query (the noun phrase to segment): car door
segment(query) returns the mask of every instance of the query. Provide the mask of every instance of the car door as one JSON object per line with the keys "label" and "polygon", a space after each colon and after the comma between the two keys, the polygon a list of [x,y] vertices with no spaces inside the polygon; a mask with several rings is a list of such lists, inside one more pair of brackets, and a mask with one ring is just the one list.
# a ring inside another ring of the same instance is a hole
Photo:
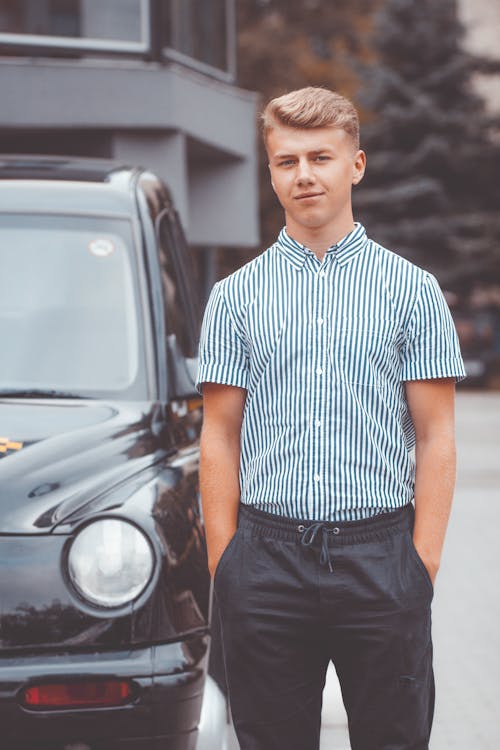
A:
{"label": "car door", "polygon": [[209,578],[207,578],[206,555],[202,525],[199,486],[199,437],[202,419],[201,400],[195,389],[194,381],[196,365],[197,341],[196,298],[189,275],[190,261],[189,253],[177,215],[171,206],[167,206],[158,216],[155,222],[164,311],[164,324],[166,335],[168,414],[171,432],[177,451],[168,468],[178,469],[179,479],[177,489],[177,512],[197,528],[197,533],[193,537],[196,549],[190,551],[191,565],[183,569],[190,578],[189,589],[194,593],[197,600],[207,603]]}

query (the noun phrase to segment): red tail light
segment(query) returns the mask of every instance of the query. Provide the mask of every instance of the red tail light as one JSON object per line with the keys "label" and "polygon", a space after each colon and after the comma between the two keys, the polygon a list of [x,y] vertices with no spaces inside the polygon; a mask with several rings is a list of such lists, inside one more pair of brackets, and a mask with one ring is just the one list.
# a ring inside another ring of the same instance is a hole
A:
{"label": "red tail light", "polygon": [[86,681],[62,683],[51,683],[34,685],[24,689],[23,694],[23,702],[26,707],[43,709],[102,707],[108,707],[121,705],[129,701],[132,695],[132,685],[129,681],[121,680],[101,680],[97,681]]}

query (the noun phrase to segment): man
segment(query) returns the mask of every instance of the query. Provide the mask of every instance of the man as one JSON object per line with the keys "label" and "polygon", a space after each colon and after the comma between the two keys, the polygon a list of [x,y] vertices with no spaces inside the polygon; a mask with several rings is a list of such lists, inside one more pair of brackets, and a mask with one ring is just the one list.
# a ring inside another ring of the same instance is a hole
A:
{"label": "man", "polygon": [[273,187],[284,209],[286,224],[274,246],[215,286],[207,304],[200,345],[199,385],[205,398],[201,451],[201,488],[210,566],[220,610],[227,677],[234,722],[241,750],[318,750],[322,696],[327,666],[332,659],[339,677],[353,750],[424,750],[428,745],[434,705],[430,608],[452,499],[455,470],[454,427],[454,382],[465,375],[452,320],[437,283],[430,274],[368,239],[364,228],[353,220],[351,192],[365,174],[366,156],[359,148],[359,121],[352,103],[332,91],[309,87],[270,101],[263,114],[263,129]]}

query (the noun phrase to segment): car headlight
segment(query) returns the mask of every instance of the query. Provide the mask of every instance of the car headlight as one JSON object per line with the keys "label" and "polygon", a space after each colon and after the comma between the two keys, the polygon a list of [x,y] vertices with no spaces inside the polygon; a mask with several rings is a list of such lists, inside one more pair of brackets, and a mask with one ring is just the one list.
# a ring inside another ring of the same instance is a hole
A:
{"label": "car headlight", "polygon": [[146,587],[152,575],[154,564],[154,557],[152,547],[145,534],[132,524],[121,519],[102,519],[89,524],[77,534],[71,546],[68,557],[68,569],[70,580],[80,595],[92,603],[104,607],[118,607],[136,598]]}

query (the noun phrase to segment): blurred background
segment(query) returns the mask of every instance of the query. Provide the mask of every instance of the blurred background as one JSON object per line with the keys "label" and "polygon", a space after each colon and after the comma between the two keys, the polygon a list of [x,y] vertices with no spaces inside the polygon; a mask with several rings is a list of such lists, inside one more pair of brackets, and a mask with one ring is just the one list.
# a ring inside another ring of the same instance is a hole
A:
{"label": "blurred background", "polygon": [[249,260],[274,241],[284,217],[269,183],[266,159],[258,131],[258,112],[269,98],[305,85],[330,86],[351,98],[359,108],[368,168],[364,182],[354,191],[355,214],[374,239],[437,274],[456,320],[469,378],[466,386],[500,387],[500,95],[500,0],[352,0],[343,3],[320,0],[0,0],[0,153],[95,156],[151,167],[170,185],[197,263],[201,299],[206,297],[214,281]]}

